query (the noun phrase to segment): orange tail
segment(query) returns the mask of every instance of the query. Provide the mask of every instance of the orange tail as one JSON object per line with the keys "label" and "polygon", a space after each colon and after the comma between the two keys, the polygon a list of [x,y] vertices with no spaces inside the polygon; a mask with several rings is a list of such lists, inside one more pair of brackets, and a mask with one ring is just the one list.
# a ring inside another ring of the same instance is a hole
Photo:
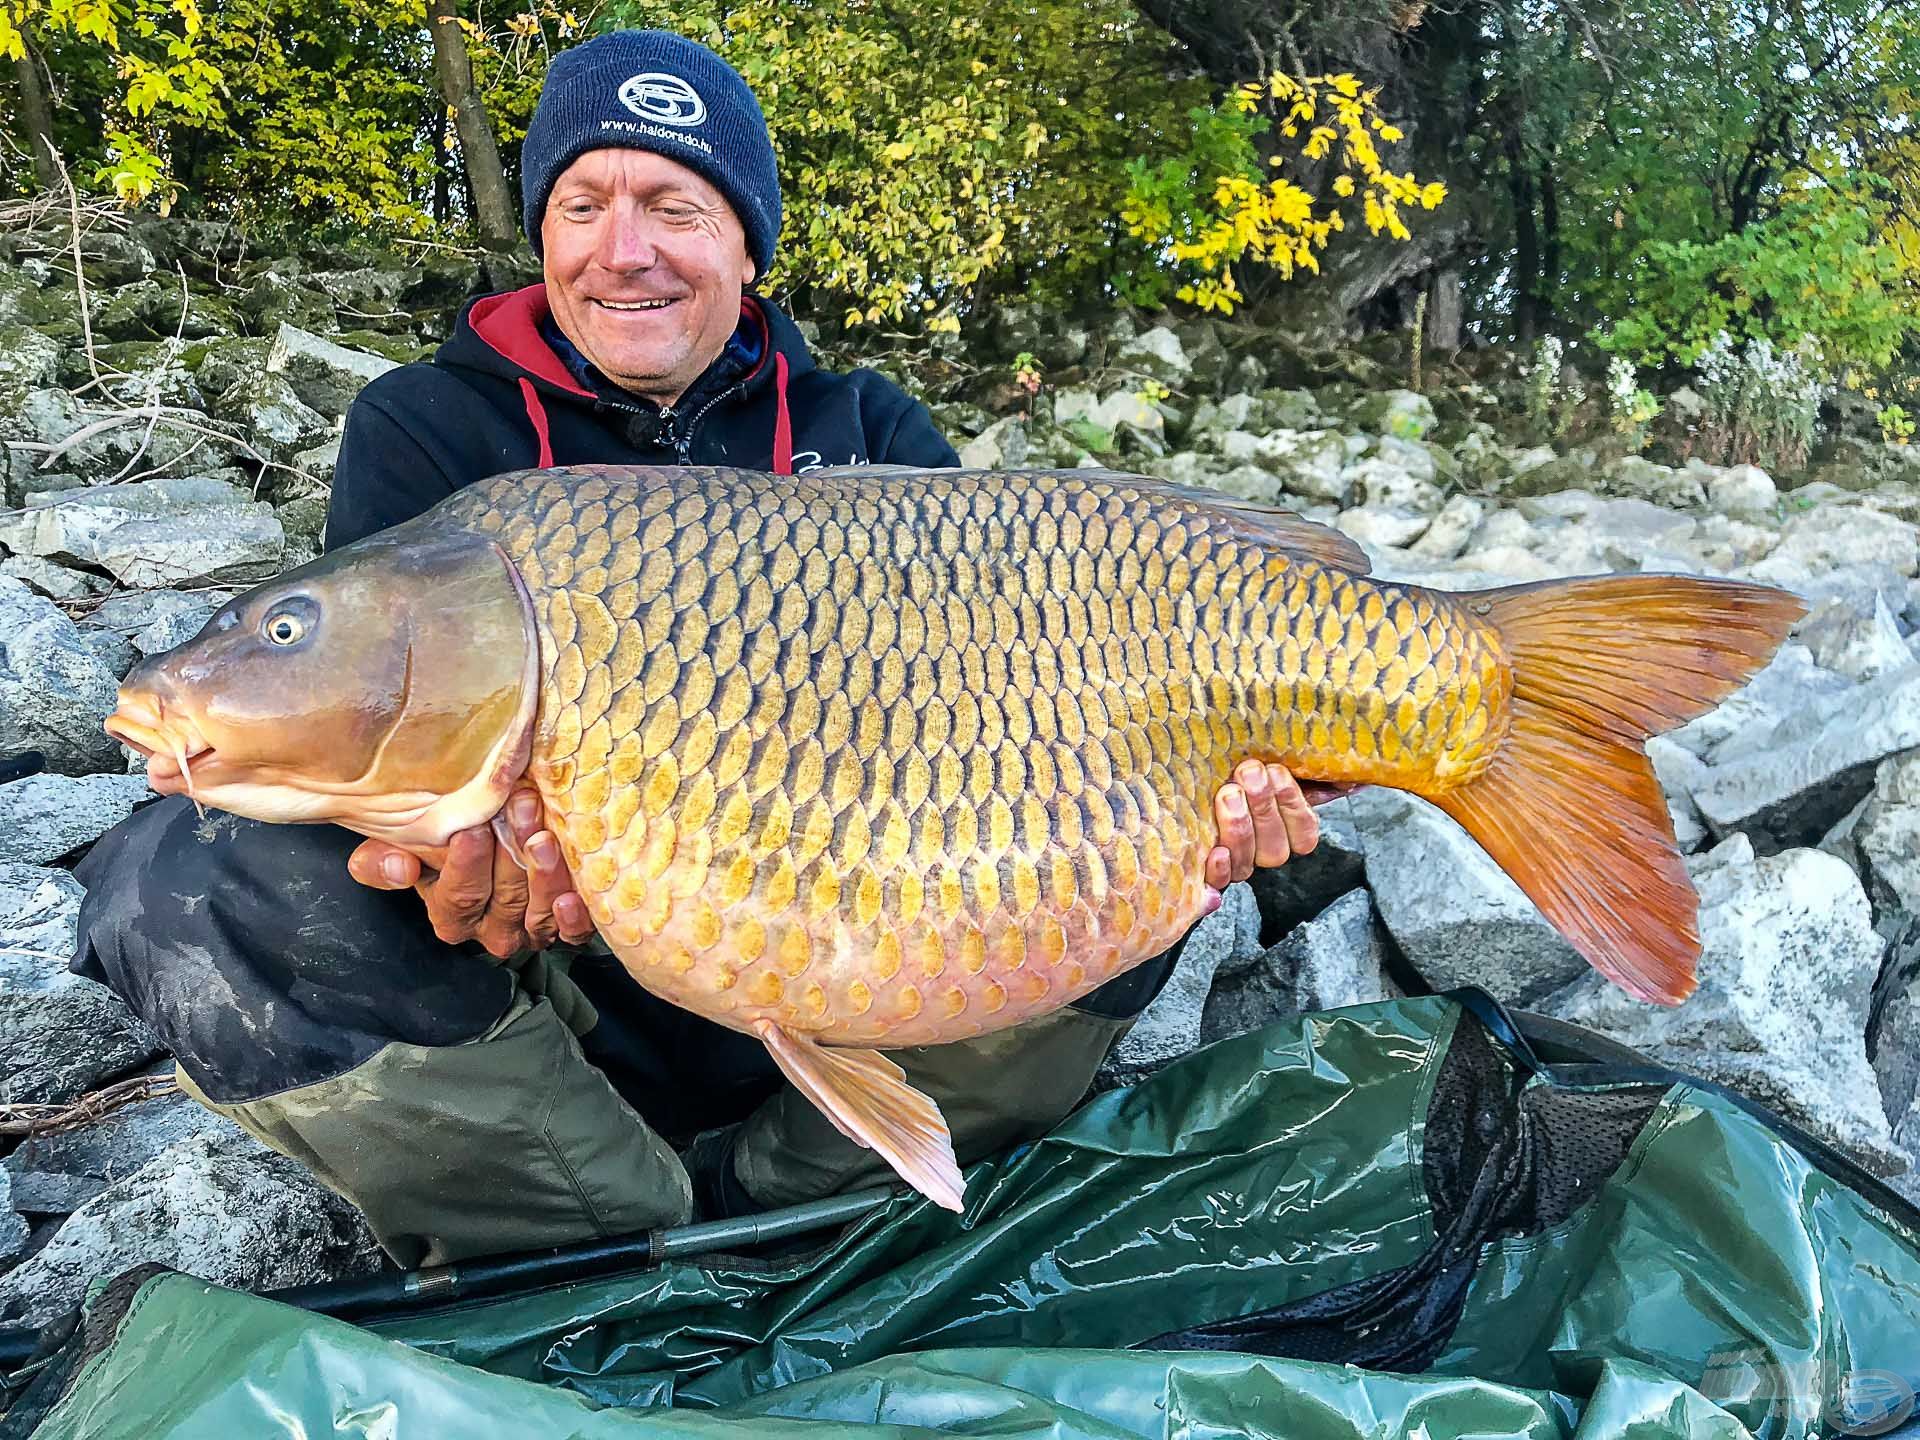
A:
{"label": "orange tail", "polygon": [[1481,592],[1508,653],[1513,683],[1512,726],[1486,772],[1458,790],[1428,797],[1465,828],[1592,965],[1639,1000],[1675,1005],[1694,992],[1698,954],[1697,899],[1679,853],[1666,806],[1643,741],[1709,710],[1766,663],[1806,606],[1790,593],[1740,582],[1671,576],[1622,576],[1545,582]]}

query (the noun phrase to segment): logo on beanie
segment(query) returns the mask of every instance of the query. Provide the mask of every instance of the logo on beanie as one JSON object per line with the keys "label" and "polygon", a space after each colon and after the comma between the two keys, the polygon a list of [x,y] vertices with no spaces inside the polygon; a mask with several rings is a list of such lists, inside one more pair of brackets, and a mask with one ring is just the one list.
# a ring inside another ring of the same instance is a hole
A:
{"label": "logo on beanie", "polygon": [[699,95],[682,77],[664,72],[651,72],[630,77],[619,89],[618,98],[625,107],[640,117],[675,126],[697,126],[706,119],[707,107]]}

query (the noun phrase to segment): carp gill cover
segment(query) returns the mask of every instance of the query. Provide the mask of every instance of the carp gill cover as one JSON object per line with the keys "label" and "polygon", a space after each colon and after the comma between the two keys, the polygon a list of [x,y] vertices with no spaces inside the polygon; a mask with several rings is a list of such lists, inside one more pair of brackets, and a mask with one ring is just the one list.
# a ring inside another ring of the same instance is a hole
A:
{"label": "carp gill cover", "polygon": [[1805,607],[1788,593],[1727,580],[1641,575],[1555,581],[1458,595],[1368,579],[1367,556],[1346,536],[1278,509],[1118,473],[854,469],[778,477],[733,470],[584,467],[510,473],[467,487],[415,520],[338,551],[237,598],[179,649],[146,660],[127,677],[109,731],[133,746],[175,756],[197,801],[268,821],[329,821],[435,856],[453,830],[488,822],[523,773],[534,782],[596,928],[638,982],[661,997],[763,1040],[789,1080],[935,1202],[960,1209],[962,1184],[944,1119],[882,1051],[970,1038],[1058,1008],[1167,947],[1220,900],[1203,879],[1215,791],[1246,757],[1282,762],[1305,782],[1388,785],[1425,797],[1461,823],[1593,965],[1639,999],[1678,1004],[1694,987],[1697,906],[1643,742],[1707,710],[1762,667]]}

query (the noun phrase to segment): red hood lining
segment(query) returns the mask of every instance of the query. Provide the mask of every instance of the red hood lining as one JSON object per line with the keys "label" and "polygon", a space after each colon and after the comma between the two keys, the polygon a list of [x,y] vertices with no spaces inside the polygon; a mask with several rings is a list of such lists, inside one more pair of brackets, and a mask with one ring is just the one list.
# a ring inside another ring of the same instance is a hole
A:
{"label": "red hood lining", "polygon": [[[585,398],[597,398],[576,383],[557,354],[539,333],[539,321],[550,313],[543,284],[476,301],[467,318],[476,335],[493,350],[531,374]],[[792,435],[787,393],[789,367],[785,355],[778,352],[773,342],[770,323],[761,307],[750,297],[742,297],[742,317],[752,316],[760,324],[763,340],[761,360],[744,379],[751,380],[765,369],[770,356],[774,361],[776,410],[772,461],[774,474],[792,474]],[[518,382],[524,406],[538,443],[537,463],[542,469],[554,466],[548,417],[531,380],[522,375]]]}
{"label": "red hood lining", "polygon": [[[514,365],[568,393],[590,399],[598,398],[580,385],[540,333],[538,324],[551,313],[543,283],[477,300],[468,313],[468,324],[483,343]],[[758,377],[775,351],[771,325],[757,301],[751,296],[742,296],[741,315],[758,321],[763,339],[760,362],[743,378],[749,381]]]}

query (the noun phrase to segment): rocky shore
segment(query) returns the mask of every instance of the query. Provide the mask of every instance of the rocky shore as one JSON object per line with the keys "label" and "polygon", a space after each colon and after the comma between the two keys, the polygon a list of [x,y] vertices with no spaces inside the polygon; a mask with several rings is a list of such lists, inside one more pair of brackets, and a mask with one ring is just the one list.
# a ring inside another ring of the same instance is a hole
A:
{"label": "rocky shore", "polygon": [[[1811,610],[1773,664],[1732,701],[1650,747],[1702,900],[1705,952],[1698,995],[1672,1012],[1640,1004],[1598,979],[1460,830],[1422,801],[1378,790],[1327,805],[1317,854],[1239,887],[1190,943],[1176,978],[1108,1063],[1105,1083],[1123,1083],[1198,1045],[1301,1012],[1462,984],[1610,1035],[1658,1061],[1753,1095],[1920,1199],[1920,580],[1920,455],[1850,429],[1843,412],[1804,474],[1609,454],[1524,433],[1513,358],[1486,354],[1433,363],[1420,393],[1387,346],[1314,353],[1224,323],[1115,313],[1090,321],[1003,311],[960,348],[864,357],[920,387],[969,466],[1111,465],[1295,508],[1359,540],[1383,577],[1453,590],[1617,570],[1747,577],[1796,590]],[[226,597],[317,553],[340,422],[357,389],[386,368],[429,354],[465,294],[530,279],[515,261],[427,250],[397,257],[315,247],[264,256],[213,224],[96,221],[79,239],[86,307],[76,291],[73,232],[54,220],[0,240],[0,760],[37,752],[45,770],[0,784],[0,1104],[62,1106],[120,1080],[171,1073],[152,1036],[108,991],[66,973],[80,891],[71,865],[147,794],[137,763],[99,728],[130,665],[189,636]],[[0,1134],[0,1322],[43,1319],[74,1302],[88,1279],[152,1259],[235,1286],[287,1285],[374,1265],[377,1252],[350,1207],[160,1082],[149,1098],[47,1134]],[[830,360],[862,359],[826,337]]]}

